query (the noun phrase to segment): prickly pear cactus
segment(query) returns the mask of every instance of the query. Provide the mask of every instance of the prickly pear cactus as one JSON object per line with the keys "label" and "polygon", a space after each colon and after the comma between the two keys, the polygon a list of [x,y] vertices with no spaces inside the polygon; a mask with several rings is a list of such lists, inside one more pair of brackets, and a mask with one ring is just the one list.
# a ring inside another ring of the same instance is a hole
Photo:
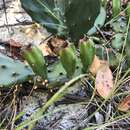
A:
{"label": "prickly pear cactus", "polygon": [[71,45],[65,48],[60,51],[60,60],[63,66],[67,73],[68,78],[69,77],[72,77],[75,71],[76,67],[76,53],[75,55],[76,50],[74,45]]}
{"label": "prickly pear cactus", "polygon": [[96,54],[100,59],[108,61],[109,65],[110,66],[114,68],[115,68],[119,65],[121,56],[123,54],[118,53],[118,52],[115,54],[112,49],[109,48],[107,49],[102,46],[98,46],[98,48],[96,48]]}
{"label": "prickly pear cactus", "polygon": [[84,36],[84,34],[86,34],[90,28],[92,28],[96,18],[100,12],[100,0],[57,0],[21,0],[22,6],[25,10],[32,18],[35,21],[39,23],[44,26],[47,30],[53,34],[58,34],[56,35],[62,36],[67,38],[69,37],[73,40],[78,40]]}
{"label": "prickly pear cactus", "polygon": [[129,68],[130,66],[130,31],[129,31],[127,36],[127,40],[126,47],[125,46],[126,53],[128,64]]}
{"label": "prickly pear cactus", "polygon": [[52,81],[53,81],[60,78],[65,78],[66,76],[66,72],[63,67],[61,63],[59,62],[61,61],[57,61],[54,63],[49,65],[48,68],[48,78]]}
{"label": "prickly pear cactus", "polygon": [[[72,77],[68,76],[67,71],[66,71],[64,67],[63,69],[63,65],[60,60],[57,61],[53,63],[48,65],[47,69],[48,71],[48,79],[47,77],[48,82],[47,87],[50,88],[59,87],[65,83],[66,82],[70,80],[70,78],[73,78],[79,76],[82,72],[82,68],[81,63],[79,59],[77,59],[76,63],[76,67],[75,72]],[[74,68],[71,68],[72,70],[69,71],[73,71],[73,69]]]}
{"label": "prickly pear cactus", "polygon": [[114,37],[112,41],[112,47],[115,49],[120,50],[122,48],[124,41],[124,34],[120,33],[117,33]]}
{"label": "prickly pear cactus", "polygon": [[14,85],[18,83],[21,83],[28,80],[29,77],[34,75],[34,73],[33,73],[31,68],[28,66],[27,66],[21,62],[17,60],[12,59],[0,53],[0,76],[1,74],[0,79],[0,87],[8,87],[12,85]]}
{"label": "prickly pear cactus", "polygon": [[83,72],[86,73],[89,69],[89,68],[91,65],[93,61],[95,54],[95,47],[94,42],[90,39],[89,39],[86,41],[81,42],[79,47],[80,49],[80,57],[83,67]]}
{"label": "prickly pear cactus", "polygon": [[23,56],[27,61],[33,70],[35,74],[36,72],[36,75],[38,75],[42,77],[44,79],[48,78],[47,77],[47,69],[45,60],[43,55],[41,51],[37,46],[33,45],[28,45],[30,46],[25,47],[22,52]]}
{"label": "prickly pear cactus", "polygon": [[99,28],[103,27],[104,23],[105,25],[106,15],[106,11],[104,7],[101,7],[100,12],[100,13],[96,19],[94,25],[87,33],[89,35],[91,35],[97,32],[97,26]]}

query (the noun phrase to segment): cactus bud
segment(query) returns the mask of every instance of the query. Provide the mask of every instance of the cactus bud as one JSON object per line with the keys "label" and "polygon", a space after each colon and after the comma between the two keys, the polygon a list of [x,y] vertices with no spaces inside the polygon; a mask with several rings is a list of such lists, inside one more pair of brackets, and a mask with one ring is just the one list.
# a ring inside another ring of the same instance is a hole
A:
{"label": "cactus bud", "polygon": [[76,50],[74,45],[69,45],[69,46],[61,50],[59,54],[60,54],[60,60],[63,66],[63,67],[67,73],[68,78],[69,77],[72,77],[75,71],[76,67],[76,57],[75,52]]}
{"label": "cactus bud", "polygon": [[47,69],[44,57],[42,54],[42,53],[38,47],[33,45],[32,45],[28,47],[23,50],[23,56],[27,61],[32,68],[35,73],[40,76],[44,79],[48,78],[47,77]]}
{"label": "cactus bud", "polygon": [[128,2],[127,7],[126,13],[128,16],[129,18],[130,16],[130,2]]}
{"label": "cactus bud", "polygon": [[81,42],[80,45],[80,57],[83,67],[83,72],[86,73],[91,65],[92,63],[94,58],[95,52],[94,42],[93,41],[89,39],[89,40]]}

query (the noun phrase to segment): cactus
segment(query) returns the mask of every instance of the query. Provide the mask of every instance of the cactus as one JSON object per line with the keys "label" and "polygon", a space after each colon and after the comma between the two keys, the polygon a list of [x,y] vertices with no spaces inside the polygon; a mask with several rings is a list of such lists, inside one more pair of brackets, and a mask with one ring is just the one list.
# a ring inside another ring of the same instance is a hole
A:
{"label": "cactus", "polygon": [[0,53],[0,75],[1,73],[0,82],[0,87],[10,87],[12,85],[16,85],[14,84],[21,83],[27,81],[30,77],[31,76],[35,75],[34,74],[32,71],[32,69],[28,66],[17,60],[12,59]]}
{"label": "cactus", "polygon": [[122,48],[124,41],[124,35],[121,33],[117,33],[114,37],[114,39],[112,41],[112,47],[117,50],[120,50]]}
{"label": "cactus", "polygon": [[97,32],[97,26],[99,28],[103,27],[104,24],[106,19],[106,12],[103,6],[102,8],[101,6],[100,13],[96,19],[94,25],[87,33],[89,35],[91,35]]}
{"label": "cactus", "polygon": [[47,30],[53,34],[55,34],[62,37],[69,38],[69,37],[74,41],[78,40],[84,36],[88,31],[89,29],[93,27],[94,22],[96,18],[100,12],[100,0],[83,0],[85,1],[77,0],[21,0],[22,7],[24,8],[27,13],[31,16],[33,20],[39,23],[44,26]]}
{"label": "cactus", "polygon": [[113,17],[115,17],[120,13],[121,9],[121,0],[112,0],[112,9]]}
{"label": "cactus", "polygon": [[80,45],[80,56],[83,67],[83,72],[86,73],[91,65],[93,61],[95,54],[95,50],[94,43],[90,38],[89,40],[81,42]]}
{"label": "cactus", "polygon": [[130,31],[129,31],[127,36],[126,49],[125,47],[127,59],[129,68],[130,66]]}
{"label": "cactus", "polygon": [[105,60],[107,60],[109,64],[111,67],[115,67],[116,68],[119,64],[121,56],[121,55],[122,54],[118,53],[115,54],[111,48],[107,48],[107,49],[102,46],[98,46],[100,47],[96,48],[96,54],[99,58],[100,56],[100,59]]}
{"label": "cactus", "polygon": [[130,1],[127,6],[126,14],[127,14],[129,18],[130,16]]}
{"label": "cactus", "polygon": [[53,63],[54,64],[49,64],[48,69],[47,67],[48,71],[48,82],[49,80],[48,88],[52,88],[60,86],[63,84],[64,84],[64,82],[68,81],[67,77],[66,76],[66,72],[63,67],[60,61],[59,60]]}
{"label": "cactus", "polygon": [[43,54],[42,53],[38,47],[33,45],[29,45],[28,47],[24,48],[22,52],[23,56],[27,61],[32,68],[35,74],[36,74],[40,76],[44,79],[48,78],[47,77],[47,69]]}
{"label": "cactus", "polygon": [[[53,64],[49,64],[47,68],[48,70],[48,85],[47,83],[48,88],[52,88],[59,87],[65,83],[65,82],[70,80],[71,76],[67,77],[66,74],[66,72],[64,68],[63,67],[62,63],[58,60],[59,61],[54,62]],[[81,64],[80,60],[77,58],[76,65],[75,73],[74,73],[72,77],[73,77],[73,78],[78,76],[80,75],[82,71]]]}
{"label": "cactus", "polygon": [[69,77],[73,76],[74,73],[76,68],[76,57],[75,53],[76,49],[75,49],[74,45],[71,45],[65,48],[60,51],[60,60],[63,66],[67,73],[68,78]]}

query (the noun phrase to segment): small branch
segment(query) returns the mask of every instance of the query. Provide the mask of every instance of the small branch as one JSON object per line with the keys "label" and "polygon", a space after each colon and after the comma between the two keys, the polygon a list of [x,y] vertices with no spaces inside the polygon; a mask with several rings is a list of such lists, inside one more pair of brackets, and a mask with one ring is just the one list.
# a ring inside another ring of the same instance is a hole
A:
{"label": "small branch", "polygon": [[3,0],[3,7],[5,15],[6,25],[6,26],[8,30],[9,33],[9,29],[7,25],[8,25],[8,20],[7,16],[6,5],[5,0]]}
{"label": "small branch", "polygon": [[24,25],[25,26],[34,24],[34,22],[19,22],[21,23],[9,24],[0,25],[0,28],[8,27],[17,26]]}

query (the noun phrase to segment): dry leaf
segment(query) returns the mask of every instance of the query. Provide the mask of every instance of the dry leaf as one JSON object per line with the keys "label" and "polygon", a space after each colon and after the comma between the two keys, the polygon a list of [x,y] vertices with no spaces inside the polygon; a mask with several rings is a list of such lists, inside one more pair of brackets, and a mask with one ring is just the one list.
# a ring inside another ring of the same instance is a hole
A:
{"label": "dry leaf", "polygon": [[99,58],[95,55],[93,62],[90,68],[90,72],[94,75],[96,75],[97,72],[100,67],[101,63]]}
{"label": "dry leaf", "polygon": [[43,29],[42,28],[40,25],[35,23],[36,24],[32,24],[29,28],[28,26],[25,30],[22,31],[26,34],[26,36],[32,39],[38,40],[43,39],[45,39],[46,38],[44,34],[42,32]]}
{"label": "dry leaf", "polygon": [[98,71],[101,66],[106,64],[107,65],[108,64],[107,61],[103,60],[101,60],[95,55],[93,62],[90,68],[90,72],[94,75],[96,75]]}
{"label": "dry leaf", "polygon": [[21,48],[22,48],[22,44],[21,44],[13,39],[11,39],[8,41],[7,42],[5,45],[6,49],[8,53],[8,56],[12,56],[10,57],[14,58],[22,59],[20,52]]}
{"label": "dry leaf", "polygon": [[121,102],[118,107],[118,110],[125,112],[128,112],[126,111],[130,110],[130,96],[128,96],[124,98]]}
{"label": "dry leaf", "polygon": [[67,46],[67,42],[66,41],[62,39],[57,37],[53,37],[49,42],[48,44],[51,49],[55,54],[59,54],[59,51]]}
{"label": "dry leaf", "polygon": [[11,39],[6,43],[11,47],[20,49],[22,46],[21,44],[13,39]]}
{"label": "dry leaf", "polygon": [[105,99],[107,99],[109,97],[113,90],[113,76],[111,71],[108,65],[102,65],[99,69],[97,73],[95,83],[95,87],[99,95]]}
{"label": "dry leaf", "polygon": [[47,44],[41,44],[38,46],[39,48],[42,52],[44,56],[45,56],[52,55],[50,56],[54,55],[54,54],[48,46]]}

